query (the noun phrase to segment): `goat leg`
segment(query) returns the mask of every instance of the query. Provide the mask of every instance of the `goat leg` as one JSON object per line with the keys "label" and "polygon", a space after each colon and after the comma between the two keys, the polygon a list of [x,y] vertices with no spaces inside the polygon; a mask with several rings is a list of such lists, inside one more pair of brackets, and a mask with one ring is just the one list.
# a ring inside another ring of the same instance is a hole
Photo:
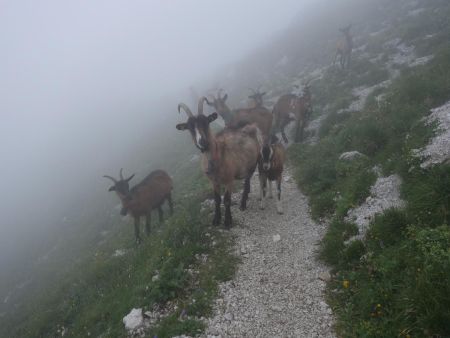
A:
{"label": "goat leg", "polygon": [[302,141],[303,137],[303,121],[302,123],[301,118],[299,118],[297,122],[295,136],[295,142],[297,143]]}
{"label": "goat leg", "polygon": [[221,219],[221,202],[220,187],[215,187],[214,190],[215,209],[215,213],[213,221],[213,225],[216,226],[220,225]]}
{"label": "goat leg", "polygon": [[134,220],[134,224],[135,236],[136,244],[140,244],[141,243],[140,232],[140,228],[139,230],[140,224],[140,219],[139,217],[135,217]]}
{"label": "goat leg", "polygon": [[224,196],[225,214],[224,226],[228,229],[231,228],[232,222],[231,209],[231,191],[227,189],[225,192]]}
{"label": "goat leg", "polygon": [[163,212],[161,204],[158,208],[159,222],[162,223],[163,221]]}
{"label": "goat leg", "polygon": [[170,211],[170,215],[173,215],[173,203],[172,198],[170,193],[167,198],[167,199],[169,206]]}
{"label": "goat leg", "polygon": [[287,145],[288,141],[287,136],[286,136],[284,128],[285,128],[285,126],[284,124],[281,128],[281,133],[284,143],[286,143]]}
{"label": "goat leg", "polygon": [[281,200],[281,174],[277,179],[276,181],[277,185],[277,199],[276,206],[278,214],[283,214],[283,210]]}
{"label": "goat leg", "polygon": [[146,235],[149,236],[151,232],[151,212],[148,212],[147,216],[146,214],[146,220],[145,227]]}
{"label": "goat leg", "polygon": [[265,203],[266,189],[267,179],[265,175],[266,174],[260,173],[259,177],[260,183],[260,195],[261,199],[260,202],[260,209],[263,210],[265,209]]}
{"label": "goat leg", "polygon": [[244,182],[244,187],[242,195],[241,200],[240,210],[245,210],[249,192],[250,192],[250,180],[251,176],[250,176],[246,178]]}

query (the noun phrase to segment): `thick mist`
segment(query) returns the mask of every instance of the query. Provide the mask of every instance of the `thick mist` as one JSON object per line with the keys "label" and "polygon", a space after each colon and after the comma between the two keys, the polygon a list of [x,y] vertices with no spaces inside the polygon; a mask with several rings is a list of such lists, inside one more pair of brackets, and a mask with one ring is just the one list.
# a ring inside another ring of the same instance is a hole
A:
{"label": "thick mist", "polygon": [[306,1],[290,0],[276,1],[266,0],[228,1],[184,0],[162,1],[57,1],[11,0],[0,3],[0,42],[3,50],[0,56],[0,140],[2,191],[0,234],[0,265],[1,269],[18,253],[26,251],[31,243],[42,241],[50,230],[60,227],[70,213],[82,212],[78,207],[95,195],[108,200],[116,198],[107,194],[108,183],[100,177],[104,174],[117,175],[119,168],[124,167],[128,173],[142,170],[141,165],[152,161],[152,154],[141,161],[129,162],[136,147],[142,146],[142,142],[150,142],[160,146],[167,137],[182,137],[169,127],[177,117],[176,104],[182,100],[189,100],[189,86],[200,84],[219,68],[237,61],[284,29],[301,10]]}

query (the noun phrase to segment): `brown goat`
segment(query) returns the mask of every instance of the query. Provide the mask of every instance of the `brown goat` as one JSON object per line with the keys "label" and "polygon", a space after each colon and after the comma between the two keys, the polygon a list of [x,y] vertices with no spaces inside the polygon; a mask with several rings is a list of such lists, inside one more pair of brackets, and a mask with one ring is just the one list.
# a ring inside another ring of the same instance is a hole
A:
{"label": "brown goat", "polygon": [[233,188],[234,180],[239,179],[244,179],[244,187],[241,200],[240,209],[245,211],[249,190],[250,192],[250,180],[256,168],[260,150],[262,143],[261,133],[257,126],[253,125],[247,125],[241,128],[226,128],[214,136],[209,126],[218,116],[216,112],[207,116],[203,115],[203,105],[206,98],[204,97],[199,100],[197,116],[194,116],[189,108],[181,102],[178,107],[179,112],[183,109],[188,116],[187,122],[176,125],[177,130],[188,130],[191,134],[194,144],[202,153],[202,167],[205,174],[213,185],[215,204],[215,213],[213,221],[213,225],[219,225],[221,221],[221,185],[225,187],[224,199],[225,213],[224,226],[227,228],[231,227],[232,219],[230,207],[231,205],[231,195]]}
{"label": "brown goat", "polygon": [[247,97],[252,100],[252,104],[250,108],[259,108],[263,107],[263,96],[267,93],[265,92],[260,93],[259,89],[255,91],[256,90],[251,89],[252,93],[252,94]]}
{"label": "brown goat", "polygon": [[350,33],[350,30],[352,26],[351,24],[347,26],[339,29],[344,35],[343,39],[342,39],[337,43],[336,52],[333,64],[334,66],[336,62],[339,55],[340,58],[340,64],[342,69],[349,68],[350,64],[351,55],[353,47],[353,39]]}
{"label": "brown goat", "polygon": [[295,134],[295,142],[302,142],[304,129],[311,114],[312,110],[312,98],[308,82],[304,85],[302,97],[294,94],[287,94],[280,97],[274,106],[273,111],[272,111],[275,121],[274,131],[276,132],[280,131],[284,142],[289,143],[285,132],[285,127],[292,121],[296,121]]}
{"label": "brown goat", "polygon": [[258,162],[258,166],[260,185],[260,196],[261,200],[260,205],[261,210],[265,208],[265,201],[267,185],[267,180],[269,184],[269,198],[273,198],[272,187],[272,181],[276,181],[277,187],[277,198],[276,205],[278,214],[282,214],[283,210],[281,200],[281,187],[282,175],[284,167],[285,157],[285,149],[275,136],[271,144],[265,143],[261,150],[261,155]]}
{"label": "brown goat", "polygon": [[248,97],[253,99],[256,107],[233,110],[230,109],[225,102],[229,96],[227,94],[221,97],[221,91],[218,92],[217,98],[213,98],[211,102],[205,98],[208,105],[214,107],[225,122],[226,127],[237,128],[240,126],[247,124],[255,124],[260,130],[263,136],[264,140],[268,140],[271,130],[273,117],[269,110],[262,106],[262,96],[266,93],[255,93]]}
{"label": "brown goat", "polygon": [[108,191],[115,191],[122,203],[121,215],[125,216],[128,212],[134,219],[135,237],[138,244],[141,242],[140,233],[140,217],[145,215],[146,219],[145,227],[147,235],[150,235],[151,212],[154,209],[158,209],[160,223],[163,221],[163,216],[162,205],[167,199],[170,209],[170,214],[173,214],[173,205],[171,196],[171,192],[173,188],[172,178],[163,170],[156,170],[152,172],[139,183],[130,189],[129,182],[134,176],[134,174],[125,180],[120,169],[120,181],[113,177],[105,175],[105,177],[113,181],[114,185]]}

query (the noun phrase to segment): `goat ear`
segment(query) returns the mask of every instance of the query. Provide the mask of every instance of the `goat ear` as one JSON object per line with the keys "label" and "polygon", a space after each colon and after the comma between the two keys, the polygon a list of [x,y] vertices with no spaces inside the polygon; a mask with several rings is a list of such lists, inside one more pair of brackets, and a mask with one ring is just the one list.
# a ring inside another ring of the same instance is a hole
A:
{"label": "goat ear", "polygon": [[224,101],[226,101],[228,97],[228,93],[227,95],[226,93],[222,99]]}
{"label": "goat ear", "polygon": [[262,96],[263,96],[267,93],[265,92],[264,92],[259,95]]}
{"label": "goat ear", "polygon": [[109,191],[115,191],[116,189],[116,187],[115,186],[111,186],[108,190]]}
{"label": "goat ear", "polygon": [[181,123],[176,125],[176,129],[180,130],[184,130],[188,129],[187,124],[188,123]]}
{"label": "goat ear", "polygon": [[207,118],[208,118],[208,122],[210,123],[217,119],[218,115],[215,111],[214,113],[210,114]]}
{"label": "goat ear", "polygon": [[124,181],[128,182],[136,175],[134,174],[132,175],[127,179]]}

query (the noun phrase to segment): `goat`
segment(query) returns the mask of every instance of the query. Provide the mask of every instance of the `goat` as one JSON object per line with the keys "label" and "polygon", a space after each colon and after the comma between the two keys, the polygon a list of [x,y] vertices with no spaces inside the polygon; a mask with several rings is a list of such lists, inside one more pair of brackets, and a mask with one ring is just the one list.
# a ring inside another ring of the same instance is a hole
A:
{"label": "goat", "polygon": [[281,200],[281,182],[285,159],[285,149],[274,135],[270,143],[265,143],[261,150],[261,155],[258,164],[258,168],[260,184],[260,209],[265,209],[265,203],[267,180],[269,184],[269,198],[273,198],[272,187],[272,181],[276,181],[277,187],[277,200],[276,205],[278,214],[282,214],[283,210]]}
{"label": "goat", "polygon": [[263,107],[263,96],[267,93],[265,92],[260,93],[259,89],[256,91],[252,89],[252,94],[247,97],[252,100],[252,106],[249,108],[259,108]]}
{"label": "goat", "polygon": [[169,206],[171,216],[173,213],[173,204],[171,196],[171,192],[173,188],[173,182],[169,175],[164,170],[156,170],[152,172],[139,183],[130,189],[129,182],[134,176],[134,174],[128,178],[124,179],[121,168],[120,173],[120,181],[113,177],[106,175],[103,176],[113,181],[114,185],[109,188],[109,191],[115,191],[122,203],[121,215],[125,216],[128,212],[134,219],[135,238],[138,245],[141,241],[140,234],[140,217],[145,215],[146,219],[145,227],[147,235],[150,235],[151,212],[154,209],[158,209],[160,223],[163,221],[163,216],[162,205],[167,199]]}
{"label": "goat", "polygon": [[352,26],[351,24],[347,26],[339,29],[344,35],[344,38],[337,43],[336,52],[333,64],[334,66],[336,62],[339,55],[340,58],[340,64],[342,69],[349,68],[350,64],[351,55],[353,47],[353,39],[350,33],[350,30]]}
{"label": "goat", "polygon": [[194,144],[202,152],[202,167],[205,174],[210,181],[214,190],[215,208],[215,213],[213,221],[213,225],[219,225],[221,221],[221,185],[225,187],[224,199],[225,211],[224,227],[230,228],[232,224],[231,207],[231,194],[233,187],[234,180],[239,179],[244,179],[244,186],[240,206],[240,210],[245,210],[249,191],[250,191],[250,180],[256,168],[262,142],[261,132],[256,125],[246,125],[241,128],[226,128],[214,136],[210,128],[210,123],[217,119],[218,114],[215,112],[207,116],[203,115],[203,105],[207,98],[204,97],[199,100],[198,107],[198,114],[194,116],[188,106],[182,103],[178,104],[178,111],[184,110],[188,117],[188,122],[175,125],[178,130],[188,130],[191,134]]}
{"label": "goat", "polygon": [[266,93],[255,93],[248,97],[255,100],[255,107],[233,110],[230,109],[225,102],[229,96],[227,94],[221,97],[221,90],[219,90],[217,97],[213,97],[212,102],[205,98],[206,103],[210,106],[214,107],[219,115],[223,118],[226,127],[236,128],[241,125],[250,124],[255,124],[259,128],[262,133],[264,140],[268,139],[271,131],[273,117],[269,110],[262,106],[262,96]]}
{"label": "goat", "polygon": [[295,136],[295,142],[300,142],[303,138],[303,132],[312,111],[312,97],[308,81],[304,86],[302,97],[295,94],[287,94],[280,97],[274,106],[272,113],[275,120],[274,131],[280,131],[284,142],[289,143],[284,129],[291,121],[296,121]]}

